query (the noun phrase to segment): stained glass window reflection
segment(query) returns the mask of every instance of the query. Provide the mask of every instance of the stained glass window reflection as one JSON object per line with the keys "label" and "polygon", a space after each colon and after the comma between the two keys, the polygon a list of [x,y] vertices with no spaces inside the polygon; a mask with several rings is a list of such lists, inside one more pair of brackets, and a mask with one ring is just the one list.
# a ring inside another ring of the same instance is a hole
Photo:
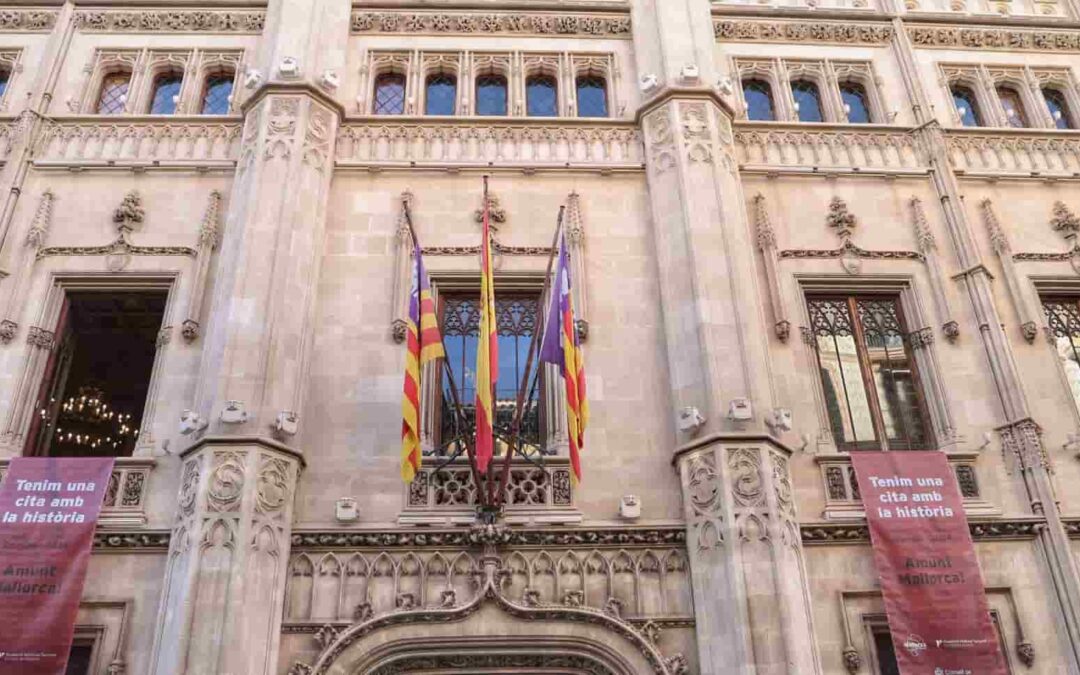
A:
{"label": "stained glass window reflection", "polygon": [[480,75],[476,80],[476,114],[481,115],[503,116],[507,114],[507,82],[505,77],[495,74]]}
{"label": "stained glass window reflection", "polygon": [[1015,88],[1004,86],[999,86],[996,90],[999,99],[1006,115],[1006,122],[1009,127],[1018,128],[1025,128],[1029,126],[1023,103],[1019,92]]}
{"label": "stained glass window reflection", "polygon": [[975,93],[970,88],[962,86],[954,85],[950,90],[956,110],[962,125],[966,127],[978,127],[983,126],[983,121]]}
{"label": "stained glass window reflection", "polygon": [[[446,351],[445,367],[450,369],[467,422],[464,429],[455,428],[449,378],[443,372],[441,386],[440,449],[445,453],[455,437],[465,430],[471,432],[475,429],[476,353],[479,336],[480,305],[478,295],[445,295],[441,301],[441,325]],[[496,448],[505,449],[505,441],[509,438],[515,411],[518,388],[524,371],[533,334],[537,328],[538,295],[504,295],[496,297],[495,305],[498,328],[498,374],[495,392],[495,433],[498,438]],[[522,422],[522,437],[524,442],[538,448],[541,443],[540,391],[542,383],[538,381],[536,386],[527,397]],[[535,359],[529,377],[531,382],[538,369]]]}
{"label": "stained glass window reflection", "polygon": [[425,115],[451,115],[455,114],[457,81],[455,76],[451,74],[438,73],[429,76],[426,83],[425,96]]}
{"label": "stained glass window reflection", "polygon": [[767,81],[759,79],[747,79],[742,82],[744,100],[747,106],[746,110],[748,119],[754,121],[775,121],[775,111],[771,86]]}
{"label": "stained glass window reflection", "polygon": [[848,123],[870,123],[871,119],[868,95],[863,85],[857,82],[845,82],[840,84],[840,92]]}
{"label": "stained glass window reflection", "polygon": [[1074,402],[1080,410],[1080,305],[1077,298],[1043,299],[1043,307],[1052,337],[1059,364],[1065,375]]}
{"label": "stained glass window reflection", "polygon": [[376,115],[399,115],[405,112],[405,95],[406,79],[404,75],[396,73],[383,73],[376,78],[373,111]]}
{"label": "stained glass window reflection", "polygon": [[576,80],[577,109],[579,117],[608,117],[606,80],[602,76],[596,75],[579,75]]}
{"label": "stained glass window reflection", "polygon": [[223,72],[208,76],[206,80],[201,109],[201,114],[220,115],[229,114],[234,77],[232,73]]}
{"label": "stained glass window reflection", "polygon": [[898,299],[890,296],[842,297],[812,297],[807,301],[831,430],[838,447],[846,450],[869,449],[888,449],[897,450],[925,448],[929,442],[925,411],[914,362],[910,354]]}
{"label": "stained glass window reflection", "polygon": [[96,109],[97,114],[119,114],[124,112],[131,76],[129,72],[117,72],[106,75],[103,79]]}
{"label": "stained glass window reflection", "polygon": [[802,122],[820,122],[824,120],[819,89],[813,81],[807,80],[795,80],[790,84],[797,109],[798,120]]}
{"label": "stained glass window reflection", "polygon": [[163,115],[174,114],[177,109],[182,81],[182,74],[169,72],[159,75],[154,81],[154,86],[149,109],[150,114],[159,114]]}
{"label": "stained glass window reflection", "polygon": [[1068,103],[1065,94],[1059,89],[1048,87],[1041,90],[1048,109],[1054,121],[1055,127],[1059,129],[1072,129],[1073,125]]}
{"label": "stained glass window reflection", "polygon": [[526,103],[527,115],[531,117],[552,117],[557,116],[557,85],[554,77],[547,75],[533,75],[526,80]]}

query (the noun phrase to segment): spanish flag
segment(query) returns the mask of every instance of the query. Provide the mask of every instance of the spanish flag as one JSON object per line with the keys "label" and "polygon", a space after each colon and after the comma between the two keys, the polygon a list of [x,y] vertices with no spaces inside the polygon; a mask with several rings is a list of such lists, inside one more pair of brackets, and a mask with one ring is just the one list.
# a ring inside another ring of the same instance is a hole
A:
{"label": "spanish flag", "polygon": [[584,444],[584,432],[589,416],[586,394],[583,356],[576,329],[571,289],[569,261],[564,234],[560,239],[559,254],[540,353],[540,361],[559,366],[564,383],[572,477],[575,484],[582,478],[580,456]]}
{"label": "spanish flag", "polygon": [[420,385],[423,366],[434,359],[446,357],[439,329],[429,281],[424,268],[419,246],[414,242],[411,289],[407,325],[407,350],[402,409],[403,414],[401,476],[407,482],[411,482],[421,467],[422,457],[419,433],[420,425]]}
{"label": "spanish flag", "polygon": [[476,450],[475,455],[479,472],[485,474],[493,454],[494,443],[493,432],[494,408],[494,392],[498,371],[498,337],[495,311],[494,288],[489,211],[489,205],[485,194],[482,224],[480,312],[475,384],[476,388],[475,408],[476,412]]}

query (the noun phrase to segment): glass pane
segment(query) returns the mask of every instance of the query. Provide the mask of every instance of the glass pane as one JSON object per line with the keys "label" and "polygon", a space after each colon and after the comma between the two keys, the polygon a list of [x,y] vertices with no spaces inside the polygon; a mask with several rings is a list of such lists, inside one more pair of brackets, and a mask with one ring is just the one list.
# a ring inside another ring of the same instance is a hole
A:
{"label": "glass pane", "polygon": [[[498,326],[498,377],[495,393],[495,419],[496,433],[508,438],[515,412],[518,388],[523,374],[533,333],[536,329],[536,317],[538,298],[534,296],[511,296],[496,299],[496,315]],[[474,428],[476,383],[475,370],[480,316],[478,297],[450,296],[443,301],[442,329],[447,354],[446,365],[451,371],[467,421],[466,430],[471,433]],[[535,445],[540,444],[539,385],[526,402],[526,411],[522,419],[522,434],[525,442]],[[454,430],[449,379],[444,377],[442,382],[443,398],[443,413],[441,419],[441,443],[445,444],[453,438]],[[539,365],[534,360],[529,382],[537,371]]]}
{"label": "glass pane", "polygon": [[10,78],[10,72],[6,71],[0,70],[0,97],[2,97],[6,91]]}
{"label": "glass pane", "polygon": [[912,365],[905,346],[905,333],[901,325],[896,299],[862,299],[857,301],[858,312],[864,337],[867,356],[874,382],[886,437],[892,450],[922,448],[926,443],[926,433]]}
{"label": "glass pane", "polygon": [[1018,128],[1026,128],[1028,124],[1021,97],[1018,91],[1009,87],[998,87],[996,91],[1006,115],[1006,122],[1009,127]]}
{"label": "glass pane", "polygon": [[97,114],[118,114],[124,112],[125,104],[130,82],[130,73],[116,73],[106,76],[103,80],[97,110]]}
{"label": "glass pane", "polygon": [[859,358],[850,311],[846,299],[815,299],[808,302],[812,329],[816,338],[819,367],[831,426],[835,442],[841,446],[875,442],[876,438],[869,401],[859,364]]}
{"label": "glass pane", "polygon": [[1049,111],[1054,121],[1056,129],[1072,129],[1072,121],[1068,106],[1067,100],[1063,92],[1057,89],[1049,88],[1042,89],[1043,96]]}
{"label": "glass pane", "polygon": [[444,74],[437,74],[429,77],[426,84],[425,103],[425,115],[451,115],[455,114],[456,90],[456,76]]}
{"label": "glass pane", "polygon": [[219,115],[228,114],[230,106],[234,75],[230,74],[210,75],[206,81],[206,86],[201,109],[202,114],[210,114]]}
{"label": "glass pane", "polygon": [[175,74],[168,74],[159,77],[155,80],[154,89],[149,112],[153,114],[172,114],[176,112],[182,80],[182,76]]}
{"label": "glass pane", "polygon": [[797,109],[798,120],[802,122],[823,122],[823,117],[818,86],[810,80],[797,80],[792,83],[792,90]]}
{"label": "glass pane", "polygon": [[841,85],[840,90],[841,96],[847,117],[848,123],[871,123],[868,99],[865,89],[861,84],[850,82]]}
{"label": "glass pane", "polygon": [[528,77],[526,84],[527,116],[552,117],[557,116],[557,86],[554,78],[546,75]]}
{"label": "glass pane", "polygon": [[744,99],[747,105],[747,117],[753,121],[775,121],[775,115],[771,88],[767,81],[752,79],[743,81],[743,89]]}
{"label": "glass pane", "polygon": [[963,87],[952,87],[951,92],[957,112],[963,126],[968,127],[978,127],[983,125],[982,119],[975,95],[970,89]]}
{"label": "glass pane", "polygon": [[507,88],[506,79],[499,75],[482,75],[476,79],[476,114],[481,115],[494,115],[503,116],[507,114]]}
{"label": "glass pane", "polygon": [[1080,313],[1076,300],[1060,300],[1056,301],[1043,301],[1043,307],[1048,319],[1048,325],[1054,338],[1054,343],[1061,368],[1065,375],[1075,404],[1080,408],[1080,349]]}
{"label": "glass pane", "polygon": [[578,114],[579,117],[608,117],[607,101],[606,80],[600,76],[587,75],[578,77],[576,82]]}
{"label": "glass pane", "polygon": [[405,105],[405,90],[406,80],[404,75],[393,73],[388,73],[379,76],[376,80],[373,110],[375,114],[403,114]]}

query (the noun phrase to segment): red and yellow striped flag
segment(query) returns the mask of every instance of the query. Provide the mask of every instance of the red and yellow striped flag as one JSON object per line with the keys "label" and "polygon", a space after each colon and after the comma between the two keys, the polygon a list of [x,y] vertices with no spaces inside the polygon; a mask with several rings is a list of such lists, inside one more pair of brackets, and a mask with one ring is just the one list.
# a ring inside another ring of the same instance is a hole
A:
{"label": "red and yellow striped flag", "polygon": [[476,459],[479,472],[484,474],[494,453],[493,421],[494,417],[494,392],[498,371],[498,337],[495,311],[493,269],[491,246],[489,207],[485,193],[481,255],[481,279],[479,335],[477,353],[475,386],[476,390],[475,406],[476,410]]}
{"label": "red and yellow striped flag", "polygon": [[420,424],[420,389],[422,367],[434,359],[446,357],[437,321],[434,302],[418,245],[414,241],[414,250],[409,311],[407,322],[407,350],[402,409],[403,414],[401,476],[407,482],[412,482],[423,461],[419,434]]}

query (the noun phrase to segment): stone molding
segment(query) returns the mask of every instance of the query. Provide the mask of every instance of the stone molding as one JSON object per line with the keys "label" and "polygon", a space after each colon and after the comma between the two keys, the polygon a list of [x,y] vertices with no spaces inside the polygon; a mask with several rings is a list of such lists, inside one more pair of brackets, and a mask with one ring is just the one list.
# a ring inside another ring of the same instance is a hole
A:
{"label": "stone molding", "polygon": [[113,552],[136,553],[167,553],[169,546],[172,532],[165,530],[146,531],[148,530],[122,531],[103,530],[99,528],[94,534],[93,543],[93,550],[98,553]]}
{"label": "stone molding", "polygon": [[[613,527],[609,528],[507,529],[505,545],[511,547],[554,546],[617,547],[621,548],[648,547],[664,544],[686,544],[685,526],[674,524],[651,527]],[[381,550],[388,549],[441,548],[453,546],[468,546],[474,544],[469,530],[460,528],[449,530],[431,530],[426,528],[422,530],[395,531],[315,530],[300,530],[292,532],[292,547],[294,551],[368,548]]]}
{"label": "stone molding", "polygon": [[375,11],[358,10],[352,13],[350,23],[351,33],[513,34],[518,35],[562,35],[580,37],[611,37],[631,39],[631,21],[628,14],[609,16],[569,13],[508,12],[490,13],[432,11],[433,12]]}
{"label": "stone molding", "polygon": [[[800,528],[803,545],[825,545],[866,544],[870,541],[868,529],[864,518],[850,523],[801,523]],[[1036,538],[1040,530],[1046,525],[1046,521],[1041,519],[996,519],[994,520],[969,520],[968,524],[972,538],[977,541],[1029,540]],[[1072,523],[1073,527],[1069,532],[1071,537],[1080,538],[1080,518]]]}
{"label": "stone molding", "polygon": [[886,45],[893,41],[893,28],[888,23],[863,23],[836,21],[785,21],[723,18],[714,20],[714,34],[718,41],[767,42],[813,42],[843,44]]}
{"label": "stone molding", "polygon": [[[90,10],[79,10],[74,15],[75,26],[78,30],[90,32],[162,32],[169,33],[192,32],[261,34],[264,27],[266,12],[260,11],[158,10],[123,11]],[[0,30],[4,27],[0,21]]]}
{"label": "stone molding", "polygon": [[1080,31],[1059,29],[1053,30],[1042,28],[967,27],[952,25],[932,25],[926,26],[910,25],[905,28],[915,48],[930,48],[1000,50],[1015,51],[1020,50],[1062,52],[1080,52]]}
{"label": "stone molding", "polygon": [[[281,630],[282,634],[302,635],[306,634],[315,635],[325,626],[329,625],[341,632],[354,622],[315,621],[309,622],[286,621],[282,623]],[[642,629],[650,623],[661,629],[693,628],[697,623],[693,617],[656,617],[640,618],[631,617],[624,619],[629,623]]]}
{"label": "stone molding", "polygon": [[25,10],[18,10],[6,9],[0,13],[0,31],[48,31],[53,28],[59,15],[57,11],[31,9]]}

